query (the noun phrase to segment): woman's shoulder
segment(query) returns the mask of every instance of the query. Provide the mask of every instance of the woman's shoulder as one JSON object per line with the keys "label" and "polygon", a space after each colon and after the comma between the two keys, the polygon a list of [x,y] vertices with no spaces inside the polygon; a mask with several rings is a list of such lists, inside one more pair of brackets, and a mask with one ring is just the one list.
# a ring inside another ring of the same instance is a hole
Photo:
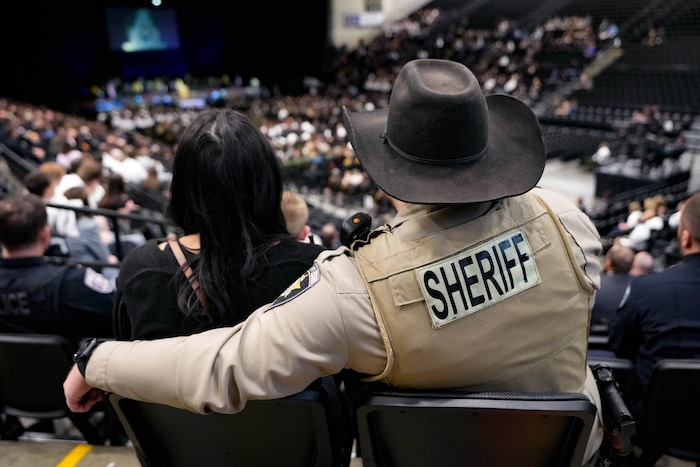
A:
{"label": "woman's shoulder", "polygon": [[288,243],[288,250],[294,252],[298,254],[296,256],[313,259],[328,248],[323,247],[325,246],[294,240]]}
{"label": "woman's shoulder", "polygon": [[151,267],[157,264],[161,264],[173,257],[172,252],[168,249],[164,249],[159,246],[165,241],[162,239],[149,239],[142,245],[136,247],[128,253],[122,261],[121,268],[127,268],[136,266],[140,267],[145,266]]}
{"label": "woman's shoulder", "polygon": [[117,284],[122,290],[152,288],[157,284],[170,280],[180,268],[173,254],[168,247],[163,251],[159,246],[162,240],[149,240],[144,244],[135,248],[127,254],[120,264],[117,279]]}

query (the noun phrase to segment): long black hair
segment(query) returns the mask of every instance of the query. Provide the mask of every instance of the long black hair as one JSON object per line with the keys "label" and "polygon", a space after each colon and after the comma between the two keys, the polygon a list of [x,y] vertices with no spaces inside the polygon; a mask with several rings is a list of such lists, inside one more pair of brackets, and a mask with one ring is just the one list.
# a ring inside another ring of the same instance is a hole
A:
{"label": "long black hair", "polygon": [[202,112],[185,130],[176,146],[171,187],[171,197],[167,212],[174,222],[187,234],[200,234],[201,250],[198,257],[191,265],[210,306],[206,310],[199,305],[190,285],[183,279],[179,285],[178,306],[189,316],[202,317],[206,314],[215,324],[232,324],[242,321],[247,315],[246,284],[256,278],[268,249],[277,242],[292,239],[287,231],[281,208],[283,181],[280,163],[268,138],[242,113],[228,109],[213,109]]}

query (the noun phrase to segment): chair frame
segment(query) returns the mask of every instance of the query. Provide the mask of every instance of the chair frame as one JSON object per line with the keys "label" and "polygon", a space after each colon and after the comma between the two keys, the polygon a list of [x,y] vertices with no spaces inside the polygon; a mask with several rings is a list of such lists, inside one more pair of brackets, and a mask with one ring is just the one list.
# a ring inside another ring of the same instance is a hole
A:
{"label": "chair frame", "polygon": [[[357,407],[357,419],[360,449],[364,467],[408,467],[424,465],[490,467],[506,465],[533,466],[581,466],[596,414],[596,407],[585,395],[578,393],[545,393],[491,392],[469,393],[434,391],[411,391],[390,389],[369,392]],[[552,438],[543,435],[546,430]]]}

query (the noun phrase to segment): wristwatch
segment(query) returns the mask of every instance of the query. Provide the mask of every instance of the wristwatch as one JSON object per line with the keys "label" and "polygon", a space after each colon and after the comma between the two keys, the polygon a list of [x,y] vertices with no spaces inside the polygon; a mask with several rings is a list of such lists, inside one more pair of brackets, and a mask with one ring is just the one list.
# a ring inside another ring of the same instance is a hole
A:
{"label": "wristwatch", "polygon": [[85,376],[85,374],[87,363],[93,352],[97,347],[97,346],[104,341],[97,338],[90,338],[83,341],[79,348],[74,354],[72,359],[74,363],[76,363],[79,370],[82,375]]}

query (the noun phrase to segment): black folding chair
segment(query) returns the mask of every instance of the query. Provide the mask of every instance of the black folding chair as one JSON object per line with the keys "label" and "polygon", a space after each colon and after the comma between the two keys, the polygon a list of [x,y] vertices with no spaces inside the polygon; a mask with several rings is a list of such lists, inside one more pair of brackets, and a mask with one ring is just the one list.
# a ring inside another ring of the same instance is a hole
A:
{"label": "black folding chair", "polygon": [[[59,419],[68,418],[79,431],[86,441],[91,444],[105,444],[106,438],[98,423],[91,420],[96,412],[100,412],[99,407],[92,412],[80,414],[71,412],[66,405],[63,389],[63,382],[73,364],[72,359],[73,349],[66,339],[57,335],[29,334],[12,334],[0,333],[0,407],[8,422],[15,422],[10,433],[7,429],[3,435],[3,439],[16,439],[26,431],[32,431],[26,427],[16,425],[20,418],[37,419],[43,430],[48,426],[55,427],[54,422]],[[46,436],[57,438],[65,437],[71,439],[70,435],[62,435],[52,430],[45,432]],[[103,412],[97,416],[103,418]]]}
{"label": "black folding chair", "polygon": [[490,467],[513,466],[526,467],[581,466],[597,408],[587,397],[578,393],[518,393],[496,392],[467,393],[435,391],[413,391],[386,389],[368,393],[357,408],[357,420],[363,465],[367,467],[398,467],[453,466]]}
{"label": "black folding chair", "polygon": [[112,394],[108,397],[124,426],[142,465],[149,467],[190,467],[195,465],[210,466],[264,467],[271,466],[300,467],[343,467],[349,465],[352,445],[345,408],[339,407],[331,386],[336,383],[328,379],[329,385],[314,385],[295,395],[281,399],[248,402],[243,410],[236,414],[200,414],[164,405],[137,401]]}
{"label": "black folding chair", "polygon": [[700,467],[700,426],[697,422],[700,418],[700,359],[667,359],[657,362],[652,371],[649,382],[643,392],[638,434],[633,441],[643,449],[634,466],[652,467],[663,454],[689,461],[693,461]]}

